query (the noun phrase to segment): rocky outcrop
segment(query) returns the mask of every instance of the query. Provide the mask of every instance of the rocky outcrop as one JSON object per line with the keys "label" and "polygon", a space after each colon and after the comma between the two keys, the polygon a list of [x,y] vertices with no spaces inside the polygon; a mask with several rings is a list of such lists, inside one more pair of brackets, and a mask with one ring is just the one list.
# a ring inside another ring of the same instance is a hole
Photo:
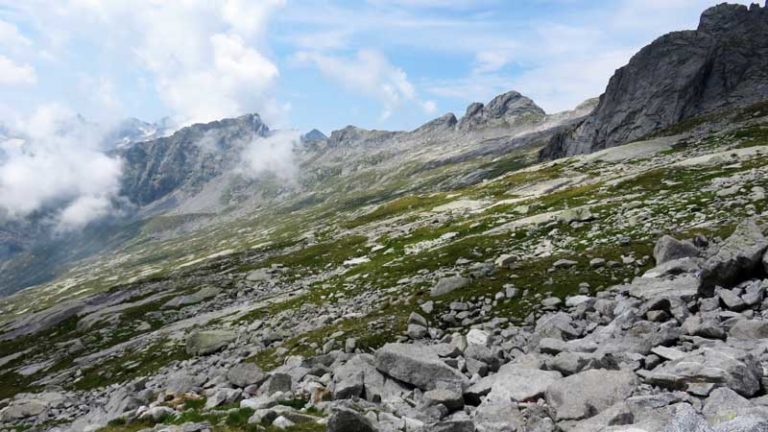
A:
{"label": "rocky outcrop", "polygon": [[491,127],[503,127],[512,128],[542,120],[547,114],[530,99],[513,90],[493,98],[486,106],[481,103],[469,104],[465,114],[458,123],[457,128],[462,131],[468,131]]}
{"label": "rocky outcrop", "polygon": [[746,106],[768,98],[768,7],[722,4],[704,11],[697,30],[671,33],[661,37],[637,53],[627,65],[616,71],[594,112],[578,126],[557,135],[539,155],[546,159],[586,153],[631,142],[687,119],[722,110]]}

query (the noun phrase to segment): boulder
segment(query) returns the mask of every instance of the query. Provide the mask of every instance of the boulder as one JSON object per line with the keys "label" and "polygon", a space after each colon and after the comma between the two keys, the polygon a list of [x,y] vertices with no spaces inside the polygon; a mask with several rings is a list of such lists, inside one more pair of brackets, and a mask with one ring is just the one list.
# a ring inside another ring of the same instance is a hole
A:
{"label": "boulder", "polygon": [[432,425],[427,429],[431,432],[476,432],[475,424],[470,420],[463,419],[461,420],[447,420],[436,423]]}
{"label": "boulder", "polygon": [[729,338],[740,339],[745,340],[764,339],[768,338],[768,321],[749,320],[743,319],[733,324],[729,330],[728,333]]}
{"label": "boulder", "polygon": [[464,408],[464,400],[461,393],[453,390],[445,389],[434,389],[424,393],[423,397],[425,406],[431,406],[441,404],[445,406],[450,411],[456,411]]}
{"label": "boulder", "polygon": [[592,417],[616,403],[622,401],[631,395],[638,383],[635,375],[628,371],[588,370],[565,378],[552,383],[545,392],[546,400],[556,411],[558,420],[581,419]]}
{"label": "boulder", "polygon": [[713,425],[717,425],[738,418],[749,416],[758,416],[768,420],[768,407],[757,407],[747,399],[739,395],[735,392],[727,388],[716,388],[707,398],[702,409],[702,413],[709,423]]}
{"label": "boulder", "polygon": [[542,395],[551,384],[562,378],[561,373],[554,371],[546,371],[515,363],[508,363],[500,368],[497,373],[483,378],[465,391],[465,396],[470,400],[479,401],[481,397],[493,392],[495,398],[501,400],[526,401],[533,400]]}
{"label": "boulder", "polygon": [[242,390],[238,389],[224,388],[214,388],[206,391],[206,400],[205,407],[208,409],[214,408],[223,405],[232,403],[238,400],[242,393]]}
{"label": "boulder", "polygon": [[260,385],[266,378],[266,376],[262,370],[256,365],[252,363],[242,363],[232,367],[227,373],[227,380],[233,385],[237,387],[244,388],[250,385]]}
{"label": "boulder", "polygon": [[47,409],[47,405],[43,402],[38,400],[22,400],[18,401],[15,401],[8,406],[0,410],[0,420],[7,421],[12,421],[40,415]]}
{"label": "boulder", "polygon": [[290,392],[292,389],[292,384],[293,380],[290,374],[284,373],[272,373],[266,381],[259,387],[259,393],[262,394],[272,395],[278,392]]}
{"label": "boulder", "polygon": [[463,385],[465,378],[460,372],[444,363],[433,349],[427,346],[393,343],[389,343],[375,352],[375,367],[384,374],[424,390],[432,390],[442,383],[447,383],[451,385]]}
{"label": "boulder", "polygon": [[666,235],[659,239],[656,243],[653,251],[653,255],[657,265],[660,265],[670,261],[685,258],[696,257],[699,252],[695,245],[689,241],[680,241],[668,235]]}
{"label": "boulder", "polygon": [[733,234],[725,241],[716,254],[706,260],[702,268],[701,281],[699,289],[699,294],[706,297],[712,296],[716,286],[731,287],[749,278],[757,273],[763,272],[762,259],[765,252],[768,247],[768,243],[761,230],[754,220],[748,219],[739,224]]}
{"label": "boulder", "polygon": [[235,341],[236,337],[235,333],[230,331],[216,330],[210,331],[199,331],[192,334],[188,337],[186,344],[186,350],[188,354],[195,356],[206,355],[214,353],[221,350],[229,344]]}
{"label": "boulder", "polygon": [[673,389],[687,389],[690,384],[709,383],[730,388],[734,391],[746,397],[750,397],[759,392],[761,387],[762,369],[759,362],[751,355],[725,346],[720,346],[716,348],[701,348],[688,354],[683,357],[665,364],[645,374],[645,381],[651,384]]}
{"label": "boulder", "polygon": [[353,410],[341,408],[335,411],[328,420],[326,432],[376,432],[376,430],[372,424],[367,418]]}
{"label": "boulder", "polygon": [[432,297],[436,297],[444,295],[456,290],[464,287],[469,284],[469,279],[461,276],[453,276],[439,279],[435,286],[431,290],[430,294]]}

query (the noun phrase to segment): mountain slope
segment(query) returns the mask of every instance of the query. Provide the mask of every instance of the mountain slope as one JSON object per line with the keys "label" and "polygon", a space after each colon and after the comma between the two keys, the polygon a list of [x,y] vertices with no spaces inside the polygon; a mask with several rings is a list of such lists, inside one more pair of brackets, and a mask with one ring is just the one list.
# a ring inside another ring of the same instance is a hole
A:
{"label": "mountain slope", "polygon": [[635,55],[628,64],[616,71],[593,114],[576,128],[559,135],[542,152],[542,157],[546,159],[590,152],[631,142],[685,120],[726,109],[747,106],[768,97],[768,7],[722,4],[707,10],[703,13],[697,30],[671,33],[661,37]]}
{"label": "mountain slope", "polygon": [[283,131],[271,131],[256,114],[185,127],[168,136],[120,146],[112,152],[122,159],[124,168],[119,205],[123,216],[97,223],[80,233],[61,236],[42,224],[3,224],[1,292],[8,293],[53,279],[77,265],[89,266],[90,258],[148,239],[168,239],[207,226],[225,228],[239,218],[255,217],[269,208],[280,209],[343,203],[356,208],[377,203],[409,192],[437,190],[468,185],[499,175],[507,159],[532,161],[534,148],[542,145],[556,132],[587,114],[589,104],[574,111],[548,116],[529,99],[513,91],[495,98],[486,105],[478,103],[470,106],[460,122],[450,113],[411,131],[371,131],[351,126],[331,133],[330,138],[315,131],[293,142],[282,162],[291,173],[288,177],[267,169],[257,173],[250,172],[245,161],[252,150],[257,158],[270,158],[258,149]]}

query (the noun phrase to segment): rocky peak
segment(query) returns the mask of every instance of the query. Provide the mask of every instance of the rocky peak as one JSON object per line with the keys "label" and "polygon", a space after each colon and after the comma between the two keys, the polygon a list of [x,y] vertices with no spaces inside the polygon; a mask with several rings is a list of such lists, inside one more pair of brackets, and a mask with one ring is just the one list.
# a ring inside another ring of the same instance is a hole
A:
{"label": "rocky peak", "polygon": [[671,33],[661,37],[637,53],[627,65],[616,71],[594,112],[580,125],[555,137],[541,154],[544,159],[591,152],[635,141],[685,120],[707,114],[747,106],[768,98],[768,9],[755,5],[749,8],[742,5],[722,4],[704,11],[698,30]]}
{"label": "rocky peak", "polygon": [[198,186],[221,173],[235,161],[239,153],[231,150],[244,143],[257,137],[266,137],[269,133],[269,129],[262,121],[258,114],[248,114],[235,118],[224,119],[208,123],[192,125],[181,129],[170,136],[138,143],[119,152],[125,162],[122,193],[136,204],[146,205],[166,196],[184,186]]}
{"label": "rocky peak", "polygon": [[489,127],[514,127],[527,122],[538,120],[544,117],[546,113],[530,99],[515,91],[510,91],[494,98],[486,105],[476,102],[469,105],[463,118],[459,122],[457,127],[461,130],[471,130]]}
{"label": "rocky peak", "polygon": [[328,137],[320,131],[316,129],[312,129],[312,130],[308,132],[301,137],[304,142],[313,142],[324,141],[328,139]]}
{"label": "rocky peak", "polygon": [[452,113],[447,113],[447,114],[432,120],[426,123],[412,132],[417,133],[432,133],[436,132],[449,130],[453,130],[458,122],[456,116]]}
{"label": "rocky peak", "polygon": [[697,30],[704,33],[713,34],[724,33],[732,31],[736,28],[740,28],[744,30],[745,26],[760,25],[761,20],[765,20],[768,13],[768,1],[766,7],[762,7],[758,4],[754,3],[749,7],[739,4],[735,4],[723,3],[712,7],[703,12],[700,19],[700,23]]}

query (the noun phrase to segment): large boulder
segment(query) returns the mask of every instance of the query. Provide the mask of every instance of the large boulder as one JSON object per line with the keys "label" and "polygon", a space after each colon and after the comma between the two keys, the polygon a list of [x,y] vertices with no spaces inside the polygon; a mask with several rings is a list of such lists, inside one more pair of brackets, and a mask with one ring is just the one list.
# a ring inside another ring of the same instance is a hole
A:
{"label": "large boulder", "polygon": [[698,250],[692,242],[688,241],[680,241],[668,235],[666,235],[659,239],[656,243],[653,251],[653,255],[657,265],[663,264],[669,261],[675,260],[683,258],[694,257],[698,255]]}
{"label": "large boulder", "polygon": [[430,294],[432,297],[436,297],[444,295],[456,290],[464,287],[469,284],[469,279],[461,276],[452,276],[439,279],[435,286],[431,290]]}
{"label": "large boulder", "polygon": [[[762,406],[757,406],[742,396],[727,388],[719,388],[712,391],[706,400],[702,409],[702,413],[710,424],[717,425],[738,418],[753,416],[764,418],[763,427],[768,426],[768,407]],[[768,430],[768,429],[757,429],[760,430]]]}
{"label": "large boulder", "polygon": [[719,387],[723,386],[731,389],[742,396],[749,397],[753,396],[760,391],[763,372],[759,362],[750,354],[722,345],[713,348],[702,348],[692,352],[683,357],[665,364],[649,372],[644,373],[646,382],[666,388],[686,390],[690,384],[710,383]]}
{"label": "large boulder", "polygon": [[757,274],[763,272],[762,258],[768,246],[768,241],[764,236],[761,229],[754,220],[748,219],[739,224],[732,235],[722,244],[717,253],[706,260],[702,268],[701,283],[698,291],[700,295],[708,297],[713,296],[716,285],[728,288]]}
{"label": "large boulder", "polygon": [[493,393],[493,399],[522,402],[535,399],[543,394],[550,385],[562,378],[561,373],[554,371],[544,371],[530,366],[513,363],[508,363],[500,368],[498,373],[487,376],[470,386],[465,392],[465,396],[471,401],[479,401],[480,397]]}
{"label": "large boulder", "polygon": [[606,409],[616,403],[624,400],[632,394],[637,384],[637,378],[632,372],[626,371],[598,370],[588,370],[557,381],[549,386],[545,393],[547,402],[556,409],[558,420],[575,420],[589,418]]}
{"label": "large boulder", "polygon": [[375,353],[375,367],[384,374],[424,390],[432,390],[443,384],[451,386],[464,386],[465,377],[457,370],[444,363],[433,349],[427,346],[393,343],[389,343]]}
{"label": "large boulder", "polygon": [[252,385],[260,385],[266,378],[266,376],[262,370],[256,365],[252,363],[242,363],[231,367],[227,373],[227,379],[232,385],[243,388]]}
{"label": "large boulder", "polygon": [[353,410],[341,408],[335,411],[328,420],[327,427],[327,432],[376,432],[376,430],[372,424],[367,418]]}
{"label": "large boulder", "polygon": [[48,407],[44,402],[33,399],[23,400],[15,401],[8,406],[0,410],[0,420],[5,421],[11,421],[41,415]]}
{"label": "large boulder", "polygon": [[221,350],[236,339],[236,334],[230,331],[216,330],[210,331],[201,331],[191,334],[188,338],[186,344],[186,350],[188,354],[196,356],[211,354]]}
{"label": "large boulder", "polygon": [[728,337],[730,338],[746,340],[763,339],[768,338],[768,321],[748,320],[744,319],[738,321],[733,325],[731,327],[728,332]]}

